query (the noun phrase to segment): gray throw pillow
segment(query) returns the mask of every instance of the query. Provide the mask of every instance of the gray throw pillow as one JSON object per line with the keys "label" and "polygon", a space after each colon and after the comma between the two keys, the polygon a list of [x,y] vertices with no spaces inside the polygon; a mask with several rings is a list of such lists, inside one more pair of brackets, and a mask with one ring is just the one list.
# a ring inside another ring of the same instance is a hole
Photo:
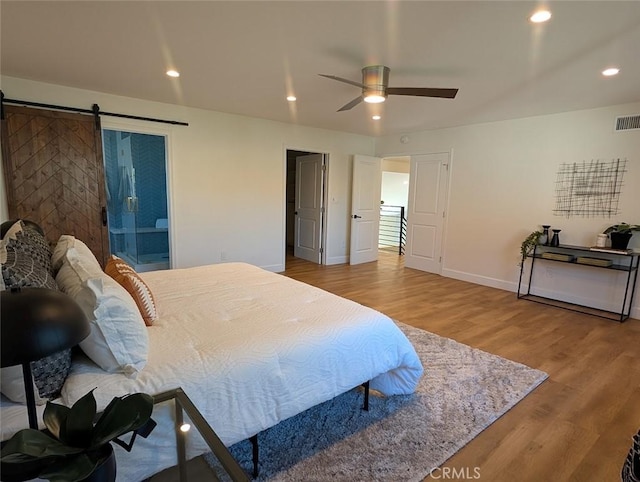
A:
{"label": "gray throw pillow", "polygon": [[[51,267],[51,250],[44,236],[35,228],[18,220],[7,232],[0,242],[0,261],[2,265],[2,278],[5,289],[30,287],[58,289]],[[50,399],[58,396],[71,367],[71,348],[30,363],[35,384],[38,394],[37,400]],[[21,379],[21,371],[6,369],[2,369],[2,392],[9,398],[17,402],[23,402],[22,393],[16,394],[10,388],[13,377],[17,374]]]}

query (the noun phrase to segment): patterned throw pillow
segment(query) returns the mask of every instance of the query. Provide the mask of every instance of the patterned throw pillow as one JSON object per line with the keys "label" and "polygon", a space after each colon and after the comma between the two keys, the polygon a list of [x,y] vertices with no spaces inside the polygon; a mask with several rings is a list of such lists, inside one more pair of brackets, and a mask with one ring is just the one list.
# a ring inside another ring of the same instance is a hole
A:
{"label": "patterned throw pillow", "polygon": [[640,482],[640,429],[637,434],[633,438],[633,444],[625,460],[621,474],[621,478],[622,482]]}
{"label": "patterned throw pillow", "polygon": [[71,355],[72,349],[67,349],[31,363],[31,366],[34,382],[38,390],[40,397],[48,399],[56,398],[59,395],[62,388],[71,368]]}
{"label": "patterned throw pillow", "polygon": [[51,250],[45,238],[37,230],[22,223],[22,221],[17,221],[7,232],[0,243],[0,261],[2,265],[2,272],[4,283],[7,289],[14,287],[42,287],[52,289],[58,289],[51,268]]}
{"label": "patterned throw pillow", "polygon": [[105,273],[113,278],[131,294],[139,310],[146,325],[151,326],[158,318],[155,300],[151,291],[147,285],[140,277],[137,272],[119,257],[112,255],[109,259],[105,267]]}
{"label": "patterned throw pillow", "polygon": [[[2,278],[5,289],[10,289],[16,287],[39,287],[58,290],[51,268],[51,250],[45,238],[37,228],[27,223],[18,221],[11,226],[0,243],[0,261],[2,265]],[[44,404],[47,399],[54,398],[58,396],[71,367],[71,348],[30,363],[35,386],[36,403]],[[14,402],[25,403],[24,388],[22,380],[22,371],[20,367],[9,367],[2,369],[1,383],[2,393]]]}

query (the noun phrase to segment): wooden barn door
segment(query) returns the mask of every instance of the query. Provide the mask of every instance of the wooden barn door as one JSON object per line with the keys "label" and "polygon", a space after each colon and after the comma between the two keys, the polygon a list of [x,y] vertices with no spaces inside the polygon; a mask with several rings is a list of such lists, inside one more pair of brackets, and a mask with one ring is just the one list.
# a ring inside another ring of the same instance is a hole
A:
{"label": "wooden barn door", "polygon": [[61,234],[70,234],[87,244],[100,263],[104,264],[109,254],[108,236],[106,224],[103,220],[103,209],[106,205],[102,156],[101,130],[97,128],[95,117],[87,115],[4,105],[5,118],[2,122],[2,151],[9,215],[11,219],[18,218],[29,219],[41,225],[50,244],[54,246]]}

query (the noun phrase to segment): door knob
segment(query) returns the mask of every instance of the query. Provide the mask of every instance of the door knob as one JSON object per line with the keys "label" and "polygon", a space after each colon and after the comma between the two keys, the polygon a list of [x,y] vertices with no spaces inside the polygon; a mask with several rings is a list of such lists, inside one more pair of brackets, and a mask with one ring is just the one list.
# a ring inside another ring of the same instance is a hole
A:
{"label": "door knob", "polygon": [[359,219],[363,217],[360,216],[355,214],[351,217],[354,219]]}

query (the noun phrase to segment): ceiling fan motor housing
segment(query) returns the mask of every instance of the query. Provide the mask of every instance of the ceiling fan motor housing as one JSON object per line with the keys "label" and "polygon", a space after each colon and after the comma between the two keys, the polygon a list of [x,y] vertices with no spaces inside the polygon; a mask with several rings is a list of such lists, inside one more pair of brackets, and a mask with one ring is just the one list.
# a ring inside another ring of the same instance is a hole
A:
{"label": "ceiling fan motor housing", "polygon": [[366,102],[373,103],[383,102],[387,96],[387,90],[390,69],[387,67],[382,65],[366,66],[362,70],[363,97]]}

